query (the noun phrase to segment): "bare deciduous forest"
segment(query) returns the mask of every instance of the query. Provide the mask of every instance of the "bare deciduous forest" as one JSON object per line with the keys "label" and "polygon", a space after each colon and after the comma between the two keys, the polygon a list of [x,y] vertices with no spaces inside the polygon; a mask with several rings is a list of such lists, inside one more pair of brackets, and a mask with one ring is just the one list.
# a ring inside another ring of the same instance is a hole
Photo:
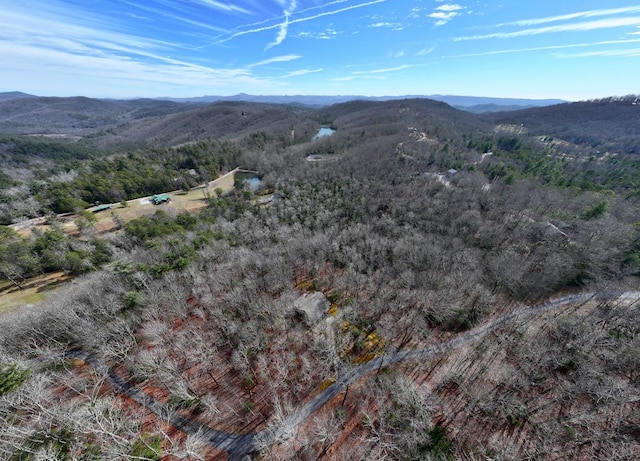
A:
{"label": "bare deciduous forest", "polygon": [[[43,302],[25,305],[0,316],[0,451],[2,459],[215,459],[438,460],[585,459],[634,460],[640,458],[640,302],[639,163],[635,155],[640,138],[639,118],[627,119],[624,137],[613,143],[605,128],[588,125],[589,139],[545,129],[561,116],[574,134],[590,105],[622,105],[625,99],[561,105],[506,115],[477,116],[434,101],[416,99],[384,102],[355,101],[315,110],[249,103],[224,103],[146,117],[121,125],[99,126],[78,140],[25,137],[10,131],[0,137],[3,173],[0,177],[0,272],[6,280],[3,291],[16,290],[33,276],[60,269],[73,276]],[[234,190],[201,195],[207,206],[192,212],[159,207],[155,214],[120,223],[118,231],[101,234],[94,228],[95,215],[82,209],[94,203],[116,203],[177,189],[189,190],[239,166],[258,173],[262,182],[257,192],[238,181]],[[318,320],[302,315],[296,303],[319,292],[328,301]],[[19,223],[44,216],[50,227],[22,235]],[[538,132],[518,130],[517,117],[541,120]],[[71,236],[61,223],[60,213],[71,213],[79,231]],[[312,140],[320,126],[332,126],[333,135]]]}

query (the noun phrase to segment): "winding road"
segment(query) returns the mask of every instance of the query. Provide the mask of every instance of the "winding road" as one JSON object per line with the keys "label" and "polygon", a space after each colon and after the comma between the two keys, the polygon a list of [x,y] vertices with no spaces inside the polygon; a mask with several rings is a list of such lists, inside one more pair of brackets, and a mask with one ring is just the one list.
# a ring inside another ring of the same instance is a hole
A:
{"label": "winding road", "polygon": [[576,294],[554,299],[532,307],[522,308],[498,318],[490,323],[480,326],[443,343],[423,349],[393,351],[360,365],[347,367],[341,372],[335,382],[284,420],[259,432],[244,434],[234,434],[210,428],[169,410],[166,405],[154,399],[120,376],[109,366],[88,352],[80,350],[67,351],[67,357],[83,360],[102,376],[119,392],[124,394],[187,434],[198,434],[214,447],[226,451],[230,460],[241,460],[261,446],[267,446],[277,441],[285,440],[293,434],[296,427],[350,385],[367,375],[383,367],[402,362],[419,359],[426,359],[466,346],[507,325],[568,305],[578,305],[593,301],[605,302],[619,299],[631,302],[640,301],[640,292],[633,291],[621,293],[608,292]]}

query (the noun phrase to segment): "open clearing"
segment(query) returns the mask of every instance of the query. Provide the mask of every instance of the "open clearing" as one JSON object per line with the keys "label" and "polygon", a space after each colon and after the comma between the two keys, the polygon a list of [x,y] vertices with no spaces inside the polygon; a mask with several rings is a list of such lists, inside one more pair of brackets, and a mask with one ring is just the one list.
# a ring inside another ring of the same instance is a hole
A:
{"label": "open clearing", "polygon": [[[113,205],[111,209],[94,213],[97,220],[93,226],[98,233],[105,233],[115,230],[119,227],[117,221],[123,224],[137,218],[154,214],[157,210],[164,210],[171,214],[177,214],[184,211],[192,211],[207,206],[207,195],[215,197],[216,189],[220,189],[224,194],[234,189],[235,182],[235,175],[239,172],[245,172],[241,169],[237,168],[210,182],[205,186],[200,186],[189,191],[174,191],[165,193],[172,198],[169,202],[154,206],[147,197],[138,198],[127,201],[125,206],[119,203]],[[42,217],[27,222],[9,226],[26,238],[35,228],[43,232],[50,227]],[[79,216],[71,214],[58,217],[62,223],[63,232],[74,236],[80,232],[74,220]]]}
{"label": "open clearing", "polygon": [[[185,211],[192,211],[205,207],[209,196],[216,197],[216,188],[223,193],[227,193],[234,189],[236,174],[245,171],[237,168],[208,183],[208,186],[200,186],[189,191],[175,191],[167,193],[170,197],[171,201],[158,205],[152,204],[148,197],[138,198],[127,201],[125,206],[119,203],[113,204],[113,208],[95,213],[97,221],[92,225],[97,233],[102,234],[117,230],[120,225],[142,216],[149,216],[162,209],[172,216]],[[19,308],[28,304],[35,304],[42,301],[61,284],[73,278],[61,271],[37,276],[24,281],[20,289],[7,280],[0,285],[0,314]],[[37,218],[29,221],[10,226],[20,234],[25,237],[29,235],[36,229],[43,232],[50,227],[45,218]],[[77,214],[59,216],[63,231],[69,235],[79,235],[80,231],[75,221]],[[271,197],[263,197],[262,200],[269,200]]]}
{"label": "open clearing", "polygon": [[71,280],[73,276],[66,274],[62,271],[59,271],[34,277],[22,282],[22,290],[7,280],[0,284],[0,314],[22,307],[28,304],[35,304],[40,302],[47,298],[61,284]]}
{"label": "open clearing", "polygon": [[[206,188],[202,187],[188,191],[176,191],[166,194],[172,197],[170,201],[159,205],[155,205],[151,203],[148,197],[128,201],[126,206],[116,203],[112,209],[96,213],[97,222],[93,225],[99,234],[112,231],[118,228],[117,220],[121,223],[125,223],[137,218],[154,214],[157,210],[163,210],[171,214],[177,214],[184,211],[192,211],[203,207],[207,205]],[[72,222],[70,222],[70,227],[66,232],[73,233],[77,231],[77,226]]]}

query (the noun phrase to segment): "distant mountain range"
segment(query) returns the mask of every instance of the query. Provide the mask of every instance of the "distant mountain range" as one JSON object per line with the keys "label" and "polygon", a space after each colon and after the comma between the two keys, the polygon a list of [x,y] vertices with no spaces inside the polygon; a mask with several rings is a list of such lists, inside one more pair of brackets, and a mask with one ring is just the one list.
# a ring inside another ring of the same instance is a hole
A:
{"label": "distant mountain range", "polygon": [[382,101],[423,98],[444,102],[456,108],[477,113],[486,112],[493,112],[511,110],[518,110],[533,107],[541,107],[568,102],[560,99],[538,99],[504,98],[446,95],[419,95],[385,96],[378,97],[355,95],[298,95],[272,96],[252,95],[242,93],[232,96],[206,96],[191,98],[166,98],[166,99],[179,102],[206,103],[221,101],[239,101],[296,105],[318,108],[355,100]]}
{"label": "distant mountain range", "polygon": [[243,94],[232,96],[206,96],[198,98],[172,99],[167,98],[122,100],[79,97],[40,97],[19,92],[0,93],[0,134],[35,134],[60,137],[79,137],[96,146],[121,145],[169,146],[197,140],[247,135],[259,130],[277,133],[291,132],[292,127],[301,135],[325,119],[343,128],[352,125],[356,121],[365,127],[369,120],[385,119],[390,123],[415,123],[401,109],[410,107],[424,119],[428,116],[433,123],[437,118],[443,127],[451,123],[459,130],[490,132],[497,126],[506,131],[516,126],[518,135],[562,140],[595,151],[639,154],[640,112],[640,96],[633,95],[570,103],[552,99],[541,100],[440,95],[409,97],[307,96],[258,96]]}
{"label": "distant mountain range", "polygon": [[38,96],[16,91],[12,92],[0,92],[0,101],[4,101],[8,100],[24,98],[37,98]]}
{"label": "distant mountain range", "polygon": [[[274,95],[252,95],[241,93],[233,96],[205,96],[189,98],[178,98],[162,97],[154,99],[160,100],[184,103],[201,104],[223,101],[237,101],[280,104],[318,108],[355,100],[378,101],[398,100],[412,98],[425,98],[444,102],[456,108],[476,113],[518,110],[533,107],[542,107],[567,102],[560,99],[542,99],[502,98],[448,95],[422,95],[382,96],[378,97],[355,95],[286,95],[282,96]],[[37,96],[21,92],[6,92],[0,94],[0,101],[24,98],[37,98]]]}

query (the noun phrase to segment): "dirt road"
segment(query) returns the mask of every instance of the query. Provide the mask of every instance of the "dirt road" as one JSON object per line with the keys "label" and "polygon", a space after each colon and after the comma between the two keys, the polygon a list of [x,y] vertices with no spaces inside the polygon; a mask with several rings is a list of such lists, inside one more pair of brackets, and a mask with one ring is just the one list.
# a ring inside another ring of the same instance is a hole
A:
{"label": "dirt road", "polygon": [[501,327],[550,311],[566,306],[579,306],[592,301],[612,301],[617,299],[632,303],[640,300],[640,292],[602,292],[571,295],[551,300],[535,306],[522,308],[469,331],[443,343],[423,349],[405,350],[396,350],[361,365],[344,367],[334,383],[281,422],[258,432],[243,434],[233,434],[213,429],[170,411],[165,405],[149,396],[118,375],[113,369],[88,352],[76,350],[67,353],[68,357],[80,359],[88,363],[118,391],[126,395],[187,434],[201,434],[212,446],[227,451],[230,460],[241,460],[247,455],[258,450],[262,446],[267,446],[279,441],[283,441],[292,436],[299,425],[346,388],[360,379],[384,367],[397,363],[419,359],[424,360],[463,347],[481,339]]}

